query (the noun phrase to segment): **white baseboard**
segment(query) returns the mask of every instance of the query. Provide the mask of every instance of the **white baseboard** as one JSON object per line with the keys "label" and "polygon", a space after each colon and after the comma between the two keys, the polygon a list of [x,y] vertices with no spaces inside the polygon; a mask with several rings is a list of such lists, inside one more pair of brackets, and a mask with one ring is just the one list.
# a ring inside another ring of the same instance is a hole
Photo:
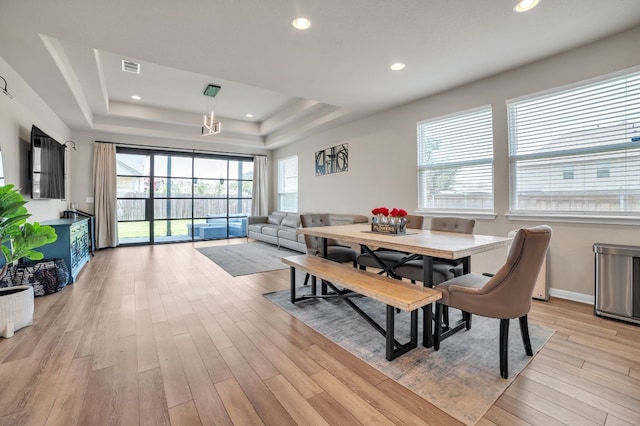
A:
{"label": "white baseboard", "polygon": [[550,296],[582,303],[593,305],[595,304],[595,297],[590,295],[552,288],[550,288],[549,291]]}

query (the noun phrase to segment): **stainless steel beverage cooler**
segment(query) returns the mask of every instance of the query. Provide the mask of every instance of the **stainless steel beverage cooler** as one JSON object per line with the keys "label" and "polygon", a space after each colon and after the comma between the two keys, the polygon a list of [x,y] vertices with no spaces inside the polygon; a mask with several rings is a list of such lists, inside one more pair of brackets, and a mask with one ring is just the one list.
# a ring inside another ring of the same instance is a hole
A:
{"label": "stainless steel beverage cooler", "polygon": [[593,246],[595,257],[595,314],[640,324],[640,247],[598,243]]}

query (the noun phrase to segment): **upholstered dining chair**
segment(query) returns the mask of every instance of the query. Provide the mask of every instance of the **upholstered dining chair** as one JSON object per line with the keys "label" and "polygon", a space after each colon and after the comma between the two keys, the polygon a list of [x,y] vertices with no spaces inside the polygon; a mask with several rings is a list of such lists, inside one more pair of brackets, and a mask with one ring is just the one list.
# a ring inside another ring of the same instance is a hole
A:
{"label": "upholstered dining chair", "polygon": [[[408,253],[383,248],[379,248],[373,251],[376,256],[386,265],[395,265],[401,262],[402,258],[406,257]],[[366,270],[367,267],[380,268],[384,266],[379,264],[379,262],[369,253],[362,253],[357,256],[356,262],[360,269]],[[422,229],[424,221],[424,216],[414,215],[406,215],[406,229]]]}
{"label": "upholstered dining chair", "polygon": [[[551,227],[544,225],[518,230],[512,242],[505,264],[492,276],[470,273],[446,281],[434,287],[442,292],[442,297],[436,304],[436,325],[442,322],[443,307],[448,306],[462,310],[467,331],[471,328],[471,314],[500,319],[499,355],[500,359],[500,373],[503,378],[508,378],[508,332],[510,319],[519,318],[520,327],[526,355],[533,356],[529,334],[527,316],[530,309],[534,287],[551,239]],[[440,349],[442,327],[436,327],[434,339],[434,350]]]}
{"label": "upholstered dining chair", "polygon": [[[326,257],[323,251],[323,238],[307,235],[305,235],[305,242],[307,249],[307,254],[324,257],[330,260],[341,263],[352,263],[356,268],[356,258],[358,253],[351,247],[340,244],[338,241],[330,239],[327,242],[327,250]],[[302,214],[300,217],[302,227],[307,227],[330,226],[330,214]],[[307,285],[310,274],[306,274],[304,284]],[[314,289],[315,292],[315,284]]]}
{"label": "upholstered dining chair", "polygon": [[[432,269],[432,286],[436,285],[463,274],[463,259],[451,259],[433,258]],[[432,217],[430,224],[430,230],[433,231],[472,234],[475,226],[475,220],[456,217]],[[424,263],[422,259],[418,259],[409,261],[395,268],[396,275],[401,278],[407,278],[413,283],[424,280]],[[445,308],[443,314],[443,322],[444,326],[449,326],[449,310]]]}
{"label": "upholstered dining chair", "polygon": [[[430,231],[451,232],[469,234],[473,233],[475,224],[475,220],[455,217],[432,217],[430,225]],[[455,260],[433,258],[433,272],[432,283],[435,285],[462,274],[463,270],[461,259]],[[423,272],[423,263],[422,259],[410,261],[394,269],[398,277],[410,279],[412,282],[423,281],[424,277]]]}

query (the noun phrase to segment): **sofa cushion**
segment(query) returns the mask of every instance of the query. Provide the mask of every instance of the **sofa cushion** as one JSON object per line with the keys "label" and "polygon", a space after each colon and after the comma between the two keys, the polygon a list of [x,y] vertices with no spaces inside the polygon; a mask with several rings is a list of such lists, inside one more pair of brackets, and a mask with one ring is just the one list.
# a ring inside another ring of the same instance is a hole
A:
{"label": "sofa cushion", "polygon": [[295,214],[289,214],[283,218],[281,223],[280,224],[281,226],[294,228],[298,228],[300,225],[300,219],[299,215]]}
{"label": "sofa cushion", "polygon": [[[295,228],[282,227],[278,232],[278,235],[277,233],[279,239],[284,239],[293,241],[297,241],[297,237]],[[304,238],[303,241],[301,242],[304,242]]]}
{"label": "sofa cushion", "polygon": [[252,232],[261,233],[262,228],[267,225],[265,224],[267,223],[256,223],[248,225],[248,230]]}
{"label": "sofa cushion", "polygon": [[274,236],[272,237],[277,237],[279,229],[283,229],[278,225],[266,225],[262,227],[261,232],[263,235]]}
{"label": "sofa cushion", "polygon": [[282,221],[285,216],[281,214],[273,213],[272,214],[268,216],[267,223],[270,224],[276,225],[280,225]]}
{"label": "sofa cushion", "polygon": [[254,224],[263,223],[261,224],[267,223],[268,217],[269,216],[248,216],[247,219],[249,225]]}

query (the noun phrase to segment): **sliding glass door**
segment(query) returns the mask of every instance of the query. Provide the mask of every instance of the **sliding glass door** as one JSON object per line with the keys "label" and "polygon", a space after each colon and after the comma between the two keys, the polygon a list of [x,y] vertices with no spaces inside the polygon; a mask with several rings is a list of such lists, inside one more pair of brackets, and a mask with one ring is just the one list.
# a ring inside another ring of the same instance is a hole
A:
{"label": "sliding glass door", "polygon": [[152,215],[151,219],[153,223],[152,233],[154,242],[170,242],[190,240],[189,228],[192,224],[193,210],[193,203],[192,199],[193,193],[193,158],[189,155],[157,153],[153,155],[153,188]]}
{"label": "sliding glass door", "polygon": [[148,207],[150,199],[151,171],[151,155],[147,153],[138,154],[127,152],[117,152],[117,203],[118,237],[119,244],[126,243],[149,244],[151,237],[151,223],[148,213]]}
{"label": "sliding glass door", "polygon": [[253,179],[253,161],[238,159],[231,160],[219,158],[196,158],[194,162],[194,234],[202,239],[215,238],[241,237],[247,235],[247,217],[251,211],[251,206]]}
{"label": "sliding glass door", "polygon": [[213,155],[131,149],[119,149],[117,154],[118,168],[118,230],[119,244],[150,244],[168,242],[234,238],[247,236],[247,217],[251,211],[253,176],[253,159]]}

